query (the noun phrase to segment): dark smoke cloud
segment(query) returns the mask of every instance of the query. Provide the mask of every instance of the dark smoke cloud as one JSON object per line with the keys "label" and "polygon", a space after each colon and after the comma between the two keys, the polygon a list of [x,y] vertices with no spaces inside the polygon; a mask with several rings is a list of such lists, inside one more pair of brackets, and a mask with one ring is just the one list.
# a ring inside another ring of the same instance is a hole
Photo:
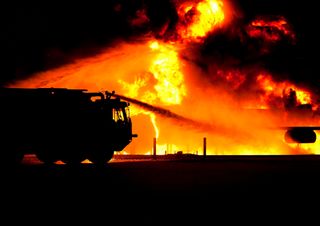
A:
{"label": "dark smoke cloud", "polygon": [[[15,42],[11,50],[15,56],[15,75],[2,75],[0,81],[1,85],[7,81],[25,77],[37,72],[53,68],[71,62],[74,58],[88,56],[98,53],[103,47],[115,44],[115,40],[121,39],[127,40],[148,34],[161,38],[164,31],[173,31],[178,20],[174,4],[182,1],[158,0],[110,0],[108,1],[95,1],[58,4],[56,1],[18,3],[13,17],[9,22]],[[316,23],[314,17],[316,7],[310,7],[310,3],[293,2],[288,0],[279,1],[273,0],[253,0],[239,1],[233,0],[233,4],[242,12],[240,20],[228,30],[224,30],[208,38],[200,48],[201,61],[196,62],[204,68],[210,67],[211,58],[220,65],[232,62],[231,66],[240,67],[256,64],[262,64],[281,79],[285,76],[296,82],[318,89],[320,81],[314,76],[317,72],[318,59],[314,56],[313,52],[319,52],[319,38],[314,31]],[[261,54],[262,45],[256,40],[248,40],[243,28],[246,24],[259,15],[281,15],[287,18],[297,35],[297,44],[293,46],[285,40],[277,45],[272,46],[272,50],[267,54]]]}
{"label": "dark smoke cloud", "polygon": [[[205,76],[204,80],[215,85],[225,82],[222,77],[220,71],[239,71],[246,75],[245,82],[235,90],[239,96],[243,90],[246,94],[249,88],[254,90],[257,87],[256,82],[256,78],[259,73],[265,73],[270,74],[275,82],[289,81],[299,87],[311,90],[314,95],[314,103],[319,103],[320,83],[320,79],[314,76],[318,69],[317,57],[313,54],[313,47],[315,52],[318,50],[319,42],[314,36],[314,20],[308,16],[304,15],[311,11],[306,4],[299,4],[286,1],[277,2],[273,1],[238,1],[237,6],[242,14],[234,19],[230,26],[216,31],[205,39],[203,44],[191,48],[186,52],[182,54],[182,58],[190,62],[199,67],[203,71],[202,76]],[[258,37],[251,37],[248,32],[248,25],[253,21],[259,18],[269,20],[285,18],[288,23],[288,28],[293,35],[287,35],[281,31],[273,30],[267,27],[262,31],[272,33],[278,36],[280,40],[274,41],[269,41]],[[230,87],[233,91],[235,87]]]}
{"label": "dark smoke cloud", "polygon": [[[312,89],[315,93],[319,93],[319,79],[315,79],[313,74],[317,72],[317,57],[314,57],[314,53],[319,51],[319,36],[314,34],[314,30],[317,26],[314,17],[317,13],[315,9],[310,2],[302,2],[285,0],[281,1],[275,1],[265,0],[259,1],[250,0],[246,1],[239,1],[239,6],[243,12],[242,24],[239,28],[243,28],[243,24],[247,24],[254,19],[260,17],[274,17],[281,16],[287,19],[290,26],[296,37],[295,43],[291,42],[290,38],[283,38],[281,41],[269,46],[269,51],[265,54],[259,54],[259,51],[266,46],[258,40],[245,39],[246,43],[241,43],[243,47],[234,48],[235,51],[240,48],[240,54],[237,56],[244,60],[244,64],[258,63],[271,72],[275,79],[282,80],[288,79],[298,85],[302,86],[306,86]],[[213,45],[219,45],[218,42]],[[243,34],[243,30],[239,32]]]}

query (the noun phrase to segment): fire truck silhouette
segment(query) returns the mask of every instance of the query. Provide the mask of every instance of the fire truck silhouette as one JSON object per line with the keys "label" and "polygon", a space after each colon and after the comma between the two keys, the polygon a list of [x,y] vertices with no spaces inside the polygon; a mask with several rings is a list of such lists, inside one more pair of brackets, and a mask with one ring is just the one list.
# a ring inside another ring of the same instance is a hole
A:
{"label": "fire truck silhouette", "polygon": [[20,162],[25,154],[36,154],[37,158],[46,164],[51,164],[58,160],[60,160],[68,164],[77,164],[88,158],[93,164],[104,164],[112,158],[115,151],[122,151],[132,140],[136,135],[132,133],[132,124],[129,112],[129,103],[122,101],[118,98],[113,97],[114,93],[104,92],[89,92],[83,89],[49,88],[0,88],[0,95],[1,115],[2,123],[1,148],[2,154],[8,157],[9,162]]}

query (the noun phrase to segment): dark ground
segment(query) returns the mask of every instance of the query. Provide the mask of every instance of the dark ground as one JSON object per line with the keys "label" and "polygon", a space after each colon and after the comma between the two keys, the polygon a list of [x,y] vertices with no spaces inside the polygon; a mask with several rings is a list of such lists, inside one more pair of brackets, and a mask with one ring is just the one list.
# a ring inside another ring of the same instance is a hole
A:
{"label": "dark ground", "polygon": [[138,225],[142,223],[148,225],[160,224],[165,225],[194,222],[196,225],[215,224],[221,220],[227,222],[236,220],[238,224],[249,221],[257,223],[278,221],[282,220],[286,223],[302,218],[305,224],[317,216],[320,188],[319,182],[320,164],[320,156],[260,156],[244,157],[230,156],[210,157],[205,160],[198,156],[197,158],[187,157],[153,160],[149,158],[140,159],[132,158],[112,160],[106,167],[98,168],[90,164],[86,164],[76,168],[71,168],[64,165],[58,165],[47,167],[41,164],[26,163],[13,170],[15,172],[4,185],[9,185],[6,195],[7,205],[4,212],[10,210],[13,222],[23,219],[24,222],[47,224],[48,223],[71,224],[87,222],[91,225],[107,225],[111,221],[117,224]]}

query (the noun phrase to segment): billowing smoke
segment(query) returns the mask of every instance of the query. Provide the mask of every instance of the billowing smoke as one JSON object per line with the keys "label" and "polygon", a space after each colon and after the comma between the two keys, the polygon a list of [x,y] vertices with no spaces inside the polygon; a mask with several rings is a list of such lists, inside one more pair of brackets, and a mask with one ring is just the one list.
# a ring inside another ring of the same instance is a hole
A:
{"label": "billowing smoke", "polygon": [[[131,152],[140,153],[148,150],[148,141],[159,133],[159,142],[190,146],[206,135],[214,148],[210,153],[294,153],[296,149],[283,144],[283,131],[268,129],[298,123],[305,123],[300,116],[306,116],[316,122],[315,112],[319,111],[319,80],[310,79],[309,68],[305,62],[309,62],[305,56],[309,56],[305,50],[305,41],[301,43],[300,24],[298,28],[290,13],[273,12],[269,14],[267,9],[273,10],[272,4],[283,5],[272,0],[268,0],[269,8],[263,2],[264,12],[256,4],[258,12],[250,4],[233,1],[219,0],[165,1],[161,0],[121,1],[109,1],[110,6],[105,13],[98,14],[91,18],[81,20],[86,28],[90,28],[89,33],[95,35],[85,38],[86,32],[82,25],[73,29],[78,36],[84,38],[79,40],[71,34],[69,42],[76,43],[73,47],[68,46],[66,50],[53,51],[46,62],[54,58],[56,63],[45,64],[36,70],[24,70],[23,65],[16,71],[22,75],[32,75],[25,79],[11,81],[8,86],[17,87],[52,87],[85,88],[91,91],[112,90],[125,95],[120,97],[138,106],[133,108],[134,128],[139,135],[139,144]],[[291,111],[298,117],[291,119]],[[209,12],[209,18],[204,18],[208,15],[202,12]],[[94,28],[90,27],[91,22],[95,24]],[[207,7],[211,10],[201,11]]]}
{"label": "billowing smoke", "polygon": [[[130,1],[117,0],[105,2],[103,6],[96,3],[77,4],[77,11],[73,5],[53,6],[25,4],[16,9],[17,20],[15,29],[17,37],[13,51],[16,57],[16,69],[14,79],[25,78],[37,72],[46,70],[69,63],[79,57],[85,57],[99,53],[106,46],[114,45],[115,40],[127,40],[138,39],[142,36],[149,35],[166,40],[170,40],[177,36],[176,30],[177,26],[182,23],[177,12],[177,6],[190,1],[180,0],[140,0]],[[317,70],[317,64],[312,52],[316,52],[318,40],[313,31],[314,20],[312,16],[314,12],[306,3],[270,0],[266,1],[257,1],[253,0],[243,1],[223,1],[235,5],[230,13],[233,20],[229,26],[217,31],[212,35],[208,35],[203,44],[199,48],[199,59],[195,62],[208,70],[214,70],[215,65],[242,68],[246,71],[252,65],[261,65],[269,71],[278,79],[288,79],[313,89],[315,93],[319,93],[319,79],[313,78]],[[189,19],[193,11],[191,10],[184,19],[184,23]],[[2,83],[11,80],[4,75],[1,78]],[[280,22],[286,20],[286,25]]]}

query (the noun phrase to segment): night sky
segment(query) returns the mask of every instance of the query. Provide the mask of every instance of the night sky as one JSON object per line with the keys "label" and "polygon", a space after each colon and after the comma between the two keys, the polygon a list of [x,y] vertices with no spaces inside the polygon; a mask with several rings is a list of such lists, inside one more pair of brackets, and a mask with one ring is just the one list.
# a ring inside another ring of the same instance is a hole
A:
{"label": "night sky", "polygon": [[[13,44],[10,51],[14,53],[15,71],[11,74],[1,74],[0,81],[1,86],[15,79],[27,77],[34,73],[56,67],[69,62],[75,58],[89,56],[97,53],[104,47],[115,44],[114,40],[130,40],[150,32],[158,33],[165,23],[169,21],[171,26],[175,25],[177,18],[174,6],[169,0],[108,0],[106,1],[92,1],[63,4],[55,1],[45,1],[38,3],[20,3],[15,5],[14,16],[9,18],[9,37],[13,37]],[[242,20],[246,22],[252,20],[258,15],[282,15],[287,18],[296,34],[297,38],[297,44],[289,47],[285,45],[281,46],[266,60],[268,68],[279,72],[286,71],[291,75],[292,80],[309,84],[315,88],[320,87],[320,81],[318,73],[318,64],[319,41],[317,15],[318,17],[317,7],[313,6],[313,1],[302,1],[298,2],[287,0],[237,0],[237,5],[243,16]],[[145,8],[150,21],[142,26],[131,26],[130,21],[135,17],[137,10]],[[209,40],[205,46],[204,54],[210,54],[218,44]],[[228,52],[237,51],[237,47],[230,51],[232,47],[224,43]]]}

